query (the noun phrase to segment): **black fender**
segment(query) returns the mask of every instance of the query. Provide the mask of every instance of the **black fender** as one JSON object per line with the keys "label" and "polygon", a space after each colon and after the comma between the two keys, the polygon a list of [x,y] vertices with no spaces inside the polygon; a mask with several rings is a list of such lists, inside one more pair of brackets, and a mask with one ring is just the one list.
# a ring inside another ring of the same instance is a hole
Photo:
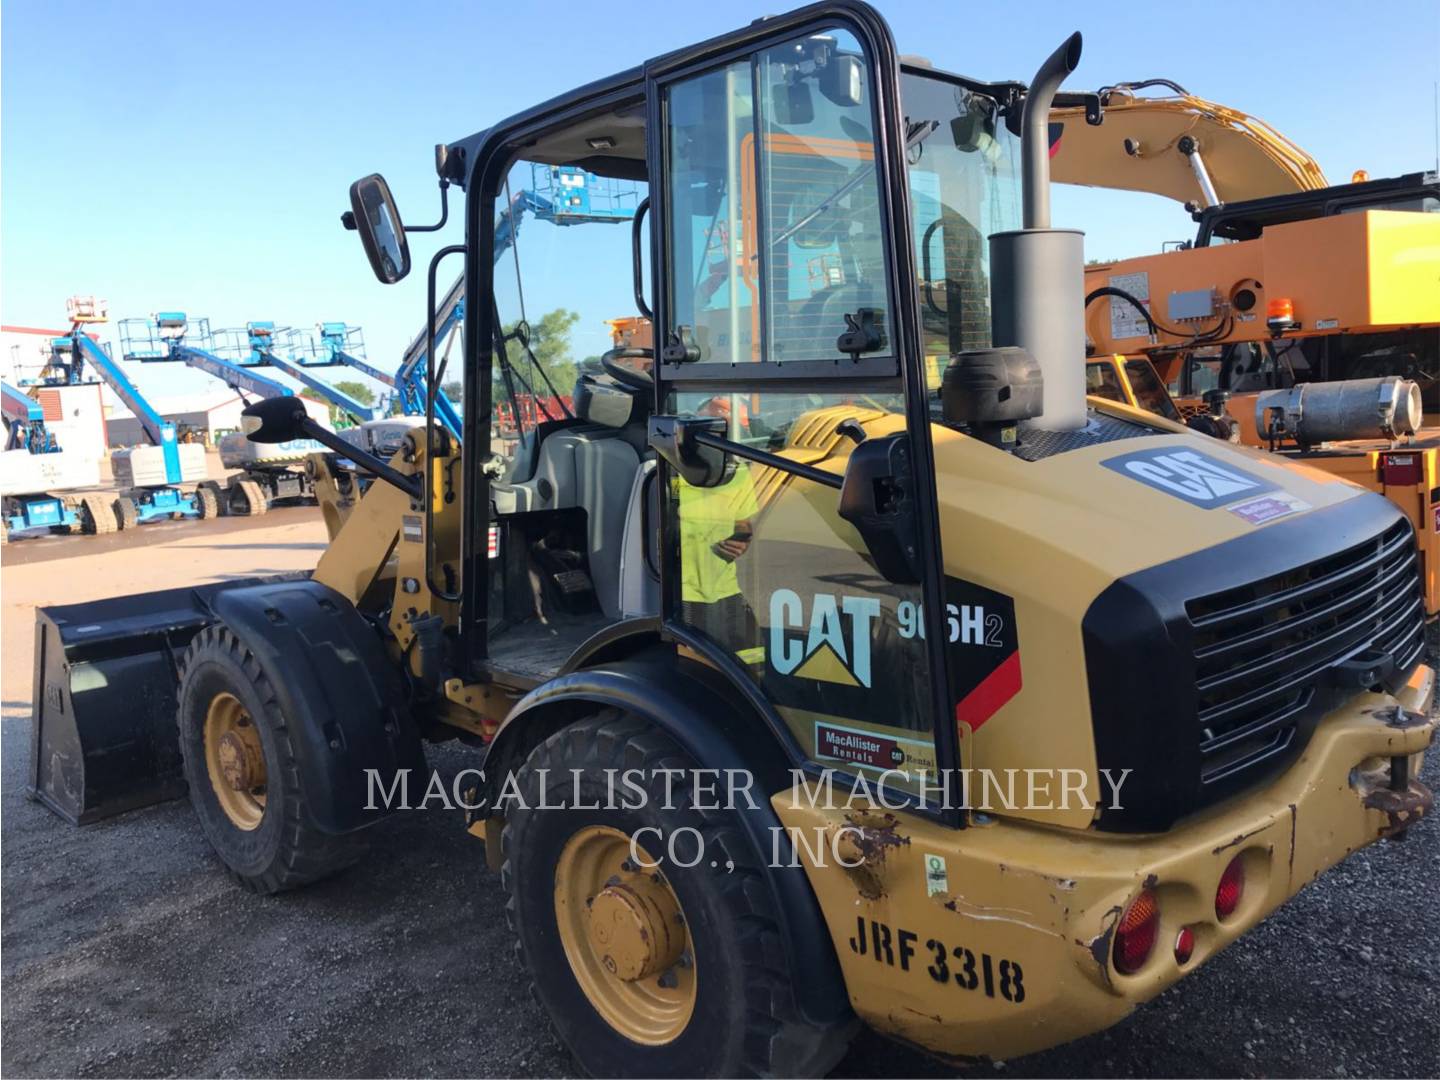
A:
{"label": "black fender", "polygon": [[481,816],[494,806],[508,773],[520,765],[531,748],[565,726],[595,712],[597,707],[614,707],[642,717],[667,733],[704,769],[747,770],[754,778],[753,799],[738,799],[735,818],[760,855],[779,919],[790,970],[804,975],[793,983],[797,1006],[808,1021],[826,1025],[850,1014],[848,994],[825,920],[807,876],[768,797],[793,783],[788,756],[768,727],[723,675],[696,661],[677,658],[670,649],[656,649],[643,654],[563,674],[531,691],[516,704],[498,731],[484,761]]}
{"label": "black fender", "polygon": [[373,626],[342,595],[314,580],[297,580],[229,590],[215,596],[213,611],[255,657],[274,688],[289,729],[311,812],[319,829],[332,835],[351,832],[380,820],[387,811],[366,808],[382,800],[372,797],[371,769],[389,791],[400,770],[425,768],[418,733],[404,711],[402,678]]}
{"label": "black fender", "polygon": [[560,674],[568,674],[579,669],[624,659],[660,644],[662,640],[662,622],[657,616],[639,616],[613,623],[594,634],[579,646],[561,668]]}

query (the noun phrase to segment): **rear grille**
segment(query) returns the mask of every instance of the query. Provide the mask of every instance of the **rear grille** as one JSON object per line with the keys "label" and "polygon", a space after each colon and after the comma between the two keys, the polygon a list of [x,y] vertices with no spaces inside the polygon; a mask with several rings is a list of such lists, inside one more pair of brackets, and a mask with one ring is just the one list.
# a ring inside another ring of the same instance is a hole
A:
{"label": "rear grille", "polygon": [[1314,701],[1327,669],[1362,654],[1383,653],[1393,658],[1397,670],[1406,670],[1417,660],[1424,645],[1424,610],[1413,531],[1408,521],[1401,520],[1373,539],[1296,569],[1186,603],[1186,612],[1193,630],[1203,783],[1229,778],[1284,751],[1295,737],[1299,721]]}

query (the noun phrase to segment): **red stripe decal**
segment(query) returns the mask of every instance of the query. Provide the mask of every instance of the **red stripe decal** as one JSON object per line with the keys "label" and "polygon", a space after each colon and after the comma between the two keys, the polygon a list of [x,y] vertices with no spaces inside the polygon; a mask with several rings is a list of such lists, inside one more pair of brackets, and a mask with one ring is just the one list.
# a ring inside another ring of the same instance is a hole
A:
{"label": "red stripe decal", "polygon": [[1005,704],[1018,693],[1022,685],[1020,657],[1017,649],[956,705],[956,723],[966,725],[975,732]]}

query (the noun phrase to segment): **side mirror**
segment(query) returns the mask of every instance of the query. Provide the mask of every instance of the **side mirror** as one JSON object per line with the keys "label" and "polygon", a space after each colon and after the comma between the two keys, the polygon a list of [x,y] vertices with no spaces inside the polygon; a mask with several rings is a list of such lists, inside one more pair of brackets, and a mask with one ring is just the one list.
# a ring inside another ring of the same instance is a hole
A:
{"label": "side mirror", "polygon": [[702,488],[717,487],[729,481],[734,474],[735,462],[724,450],[697,442],[695,435],[703,432],[724,439],[727,424],[721,417],[661,416],[650,417],[648,443],[690,486]]}
{"label": "side mirror", "polygon": [[403,223],[387,183],[381,174],[372,174],[356,181],[349,189],[354,226],[359,232],[365,252],[374,272],[381,283],[392,284],[404,278],[410,271],[411,261]]}
{"label": "side mirror", "polygon": [[894,584],[918,584],[921,579],[917,544],[918,524],[913,497],[913,478],[906,436],[896,436],[864,440],[851,451],[841,487],[838,514],[856,529],[865,544],[878,572]]}
{"label": "side mirror", "polygon": [[832,52],[826,65],[821,70],[819,77],[820,92],[836,106],[846,107],[858,106],[863,100],[864,70],[860,59],[853,55]]}
{"label": "side mirror", "polygon": [[309,415],[299,397],[284,395],[259,401],[245,408],[241,415],[241,429],[250,441],[263,444],[283,443],[305,437],[303,426]]}

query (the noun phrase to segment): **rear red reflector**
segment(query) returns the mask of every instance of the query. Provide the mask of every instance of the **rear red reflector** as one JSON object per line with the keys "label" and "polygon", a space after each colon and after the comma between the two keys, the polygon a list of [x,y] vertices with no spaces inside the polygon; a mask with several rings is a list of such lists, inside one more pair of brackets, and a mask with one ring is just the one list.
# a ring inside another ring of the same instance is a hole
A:
{"label": "rear red reflector", "polygon": [[1195,936],[1189,926],[1181,929],[1177,936],[1174,948],[1175,958],[1178,964],[1183,965],[1189,961],[1193,954],[1195,942]]}
{"label": "rear red reflector", "polygon": [[1421,455],[1417,453],[1388,453],[1381,455],[1380,464],[1381,483],[1387,486],[1413,486],[1421,482],[1423,474]]}
{"label": "rear red reflector", "polygon": [[1153,892],[1147,889],[1139,894],[1123,914],[1116,931],[1113,949],[1114,963],[1117,970],[1123,974],[1133,974],[1142,968],[1153,950],[1157,937],[1159,925],[1159,909],[1158,902]]}
{"label": "rear red reflector", "polygon": [[1215,910],[1217,918],[1223,921],[1234,913],[1239,904],[1244,892],[1244,870],[1241,856],[1236,856],[1229,864],[1223,874],[1217,889],[1215,901]]}

